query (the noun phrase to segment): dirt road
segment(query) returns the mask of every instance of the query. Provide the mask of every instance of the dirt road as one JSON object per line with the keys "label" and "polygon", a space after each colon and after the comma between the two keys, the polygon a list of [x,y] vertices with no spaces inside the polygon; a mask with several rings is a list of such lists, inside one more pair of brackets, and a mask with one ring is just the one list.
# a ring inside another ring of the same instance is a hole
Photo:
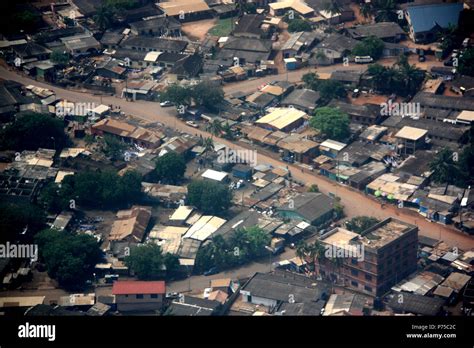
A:
{"label": "dirt road", "polygon": [[[420,234],[437,239],[441,239],[451,246],[464,250],[474,249],[474,238],[458,231],[450,227],[437,224],[427,221],[417,214],[407,209],[401,209],[391,206],[381,209],[380,204],[360,192],[333,182],[325,178],[310,172],[301,172],[301,167],[289,165],[292,175],[296,180],[304,182],[308,185],[317,184],[323,193],[331,192],[341,197],[346,213],[349,217],[360,215],[369,215],[381,218],[395,217],[407,222],[418,225]],[[171,108],[161,108],[158,103],[143,101],[130,102],[116,97],[105,96],[101,98],[103,104],[110,104],[121,107],[122,111],[129,115],[151,122],[160,122],[166,125],[191,134],[200,134],[204,137],[210,137],[209,133],[193,128],[178,120],[175,116],[175,110]],[[59,98],[64,98],[76,102],[88,102],[100,104],[100,97],[86,93],[68,90],[37,82],[0,67],[0,77],[5,79],[14,80],[26,85],[32,84],[54,90]],[[276,167],[288,165],[283,162],[262,154],[258,154],[258,163],[267,163]],[[242,144],[238,144],[222,139],[218,141],[234,149],[239,149],[243,148]],[[258,80],[259,85],[263,82]]]}

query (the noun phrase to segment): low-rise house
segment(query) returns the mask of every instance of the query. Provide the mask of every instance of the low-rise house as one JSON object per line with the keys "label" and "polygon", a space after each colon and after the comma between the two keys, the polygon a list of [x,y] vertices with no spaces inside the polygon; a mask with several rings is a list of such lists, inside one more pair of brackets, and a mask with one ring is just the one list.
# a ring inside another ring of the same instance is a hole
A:
{"label": "low-rise house", "polygon": [[318,148],[319,144],[299,134],[292,134],[277,142],[277,147],[283,151],[283,158],[290,158],[298,162],[307,164],[311,163],[312,159],[316,156],[318,152]]}
{"label": "low-rise house", "polygon": [[410,38],[416,43],[429,43],[436,40],[438,32],[443,29],[447,29],[450,25],[457,26],[459,21],[460,14],[463,9],[463,3],[443,3],[441,4],[432,4],[417,6],[408,6],[405,12],[405,17],[408,23],[410,29],[409,34]]}
{"label": "low-rise house", "polygon": [[146,36],[132,36],[122,42],[120,46],[127,49],[146,51],[155,51],[171,53],[179,53],[183,52],[186,48],[188,44],[186,41],[179,40],[175,40],[163,38]]}
{"label": "low-rise house", "polygon": [[406,155],[415,153],[417,149],[423,149],[426,145],[426,136],[428,131],[424,129],[406,126],[401,129],[395,135],[396,139],[397,137],[398,148],[401,154]]}
{"label": "low-rise house", "polygon": [[124,76],[126,72],[126,68],[121,65],[116,59],[108,58],[110,59],[106,59],[98,64],[96,68],[96,74],[99,76],[107,78],[116,79],[122,79]]}
{"label": "low-rise house", "polygon": [[143,206],[135,206],[128,210],[122,210],[117,213],[117,217],[112,226],[109,236],[109,241],[129,241],[142,242],[147,228],[151,218],[151,208]]}
{"label": "low-rise house", "polygon": [[[349,57],[349,55],[352,50],[357,45],[358,41],[340,34],[332,33],[327,37],[319,43],[318,43],[313,51],[314,51],[317,57],[322,62],[326,62],[330,64],[340,63],[344,57]],[[317,56],[322,55],[321,59]]]}
{"label": "low-rise house", "polygon": [[308,89],[302,88],[304,89],[296,89],[291,92],[288,96],[284,98],[280,105],[284,107],[293,107],[297,109],[305,112],[308,114],[312,114],[316,108],[316,104],[319,100],[320,96],[319,92]]}
{"label": "low-rise house", "polygon": [[322,225],[331,220],[334,216],[334,200],[331,198],[321,193],[306,192],[306,193],[299,194],[294,197],[289,198],[287,203],[281,204],[277,209],[277,213],[280,217],[284,218],[304,221],[315,226]]}
{"label": "low-rise house", "polygon": [[367,297],[357,294],[346,293],[348,294],[332,294],[329,298],[324,309],[323,316],[339,316],[344,315],[357,316],[361,316],[365,314],[365,310],[369,307]]}
{"label": "low-rise house", "polygon": [[133,143],[139,146],[147,148],[157,148],[161,143],[161,139],[165,137],[163,134],[140,127],[136,126],[120,121],[109,118],[106,118],[92,125],[91,130],[91,134],[102,136],[106,134],[112,135],[117,137],[128,143]]}
{"label": "low-rise house", "polygon": [[346,86],[354,88],[358,86],[361,82],[362,77],[364,73],[362,70],[336,70],[331,73],[330,79],[333,80],[343,83]]}
{"label": "low-rise house", "polygon": [[295,273],[287,272],[276,272],[274,273],[257,273],[241,288],[240,293],[244,302],[265,307],[268,313],[280,312],[278,308],[284,303],[304,303],[310,304],[319,301],[324,301],[330,295],[330,287],[320,283],[315,283],[312,279]]}
{"label": "low-rise house", "polygon": [[261,29],[264,19],[265,21],[265,16],[260,14],[244,14],[239,20],[232,33],[233,36],[238,37],[242,37],[260,39],[265,37],[265,32]]}
{"label": "low-rise house", "polygon": [[172,316],[204,316],[219,315],[222,306],[221,302],[214,300],[208,299],[204,299],[192,296],[185,295],[181,295],[179,299],[172,302],[165,313],[165,315]]}
{"label": "low-rise house", "polygon": [[285,132],[289,132],[301,126],[305,123],[307,119],[307,115],[305,112],[298,110],[294,108],[275,108],[270,110],[268,114],[256,121],[257,125],[269,130]]}
{"label": "low-rise house", "polygon": [[365,125],[369,125],[378,124],[382,120],[381,109],[380,105],[370,104],[359,105],[348,103],[342,101],[332,100],[327,106],[338,108],[349,116],[352,123],[360,124]]}
{"label": "low-rise house", "polygon": [[173,17],[181,22],[192,21],[210,17],[212,13],[212,11],[208,4],[203,0],[168,0],[170,1],[160,2],[156,4],[161,11],[168,17]]}
{"label": "low-rise house", "polygon": [[65,46],[67,50],[70,54],[75,55],[93,53],[98,51],[101,47],[100,43],[90,34],[80,34],[75,36],[65,37],[60,39]]}
{"label": "low-rise house", "polygon": [[183,239],[193,239],[202,242],[212,237],[212,236],[221,226],[225,224],[226,220],[218,217],[214,216],[203,215],[194,223],[192,225],[183,237]]}
{"label": "low-rise house", "polygon": [[388,42],[397,42],[401,41],[405,37],[405,33],[399,25],[398,23],[392,22],[380,22],[372,24],[361,25],[351,28],[346,29],[348,33],[353,39],[360,40],[373,36]]}
{"label": "low-rise house", "polygon": [[[395,293],[388,303],[388,305],[395,313],[404,314],[411,314],[427,316],[436,316],[441,314],[443,310],[444,300],[436,297],[430,297],[404,292]],[[401,297],[403,300],[399,301]]]}
{"label": "low-rise house", "polygon": [[120,31],[113,31],[109,30],[105,32],[100,40],[100,44],[101,44],[103,48],[110,49],[114,49],[118,48],[124,37],[124,34]]}
{"label": "low-rise house", "polygon": [[306,50],[308,50],[312,48],[314,44],[317,40],[319,36],[316,32],[297,32],[291,34],[290,37],[281,48],[281,51],[283,55],[283,58],[292,58],[298,56]]}
{"label": "low-rise house", "polygon": [[269,14],[274,17],[277,16],[283,16],[289,12],[287,11],[293,11],[294,14],[298,14],[304,17],[312,17],[314,14],[314,10],[310,7],[302,0],[285,0],[269,4]]}
{"label": "low-rise house", "polygon": [[331,158],[336,158],[339,153],[348,145],[334,140],[328,139],[327,139],[319,145],[319,149],[322,154]]}
{"label": "low-rise house", "polygon": [[[253,64],[258,64],[263,61],[267,61],[271,55],[272,47],[272,41],[267,40],[239,37],[230,37],[223,45],[217,56],[218,59],[222,59],[228,61],[232,64],[236,64],[237,63],[242,66],[248,63]],[[238,61],[234,59],[238,57]]]}
{"label": "low-rise house", "polygon": [[117,310],[123,312],[148,312],[161,310],[163,305],[164,297],[166,293],[166,286],[164,281],[117,281],[113,283],[112,293],[115,297],[115,301],[117,306]]}
{"label": "low-rise house", "polygon": [[135,35],[164,36],[181,36],[181,23],[173,17],[163,16],[130,23],[131,33]]}

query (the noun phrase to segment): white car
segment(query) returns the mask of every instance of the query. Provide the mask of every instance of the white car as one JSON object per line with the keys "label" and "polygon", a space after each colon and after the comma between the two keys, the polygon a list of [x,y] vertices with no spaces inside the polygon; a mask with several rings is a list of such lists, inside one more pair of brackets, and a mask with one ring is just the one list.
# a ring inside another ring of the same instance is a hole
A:
{"label": "white car", "polygon": [[186,124],[190,126],[195,128],[199,128],[199,126],[196,122],[192,121],[186,121]]}
{"label": "white car", "polygon": [[165,102],[160,102],[160,106],[163,107],[168,107],[173,106],[173,103],[169,101],[163,101]]}

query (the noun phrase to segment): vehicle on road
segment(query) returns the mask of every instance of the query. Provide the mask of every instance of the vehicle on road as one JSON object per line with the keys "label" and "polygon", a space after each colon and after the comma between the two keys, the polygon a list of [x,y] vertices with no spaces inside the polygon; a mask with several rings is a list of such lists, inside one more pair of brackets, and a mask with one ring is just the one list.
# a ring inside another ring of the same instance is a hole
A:
{"label": "vehicle on road", "polygon": [[362,64],[369,63],[373,62],[373,58],[369,56],[356,56],[355,58],[355,62],[359,64]]}
{"label": "vehicle on road", "polygon": [[213,267],[211,268],[205,272],[204,273],[205,276],[208,276],[213,275],[219,273],[219,271],[218,267]]}
{"label": "vehicle on road", "polygon": [[194,128],[199,128],[199,126],[196,122],[192,121],[186,121],[186,124]]}
{"label": "vehicle on road", "polygon": [[173,103],[170,101],[162,101],[164,102],[160,102],[160,106],[163,107],[169,107],[173,106]]}

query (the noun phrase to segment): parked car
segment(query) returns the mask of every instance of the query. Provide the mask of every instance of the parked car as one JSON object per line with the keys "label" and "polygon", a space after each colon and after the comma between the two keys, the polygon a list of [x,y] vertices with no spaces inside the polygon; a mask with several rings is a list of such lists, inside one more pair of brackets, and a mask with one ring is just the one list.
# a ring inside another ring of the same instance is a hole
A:
{"label": "parked car", "polygon": [[373,58],[369,56],[356,56],[355,58],[355,62],[359,64],[369,63],[373,62]]}
{"label": "parked car", "polygon": [[160,106],[163,107],[169,107],[173,106],[173,103],[170,101],[163,101],[165,102],[160,102]]}
{"label": "parked car", "polygon": [[419,55],[418,60],[420,62],[425,62],[426,61],[426,57],[423,55]]}
{"label": "parked car", "polygon": [[199,126],[196,122],[192,121],[186,121],[186,124],[190,126],[195,128],[199,128]]}
{"label": "parked car", "polygon": [[207,276],[213,275],[219,273],[219,271],[218,267],[213,267],[208,270],[209,271],[204,272],[204,275]]}

